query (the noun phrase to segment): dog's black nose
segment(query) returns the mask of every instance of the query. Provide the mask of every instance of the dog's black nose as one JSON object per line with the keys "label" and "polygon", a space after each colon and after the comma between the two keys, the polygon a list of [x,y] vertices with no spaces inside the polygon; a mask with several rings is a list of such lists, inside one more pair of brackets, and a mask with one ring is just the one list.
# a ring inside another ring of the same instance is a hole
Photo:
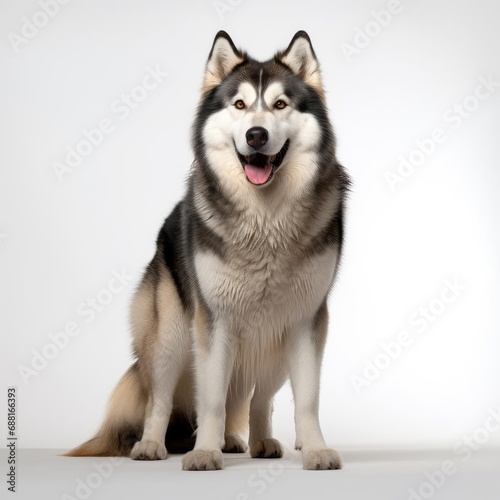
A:
{"label": "dog's black nose", "polygon": [[256,149],[260,148],[266,144],[268,140],[268,132],[265,128],[258,126],[250,128],[246,133],[247,144]]}

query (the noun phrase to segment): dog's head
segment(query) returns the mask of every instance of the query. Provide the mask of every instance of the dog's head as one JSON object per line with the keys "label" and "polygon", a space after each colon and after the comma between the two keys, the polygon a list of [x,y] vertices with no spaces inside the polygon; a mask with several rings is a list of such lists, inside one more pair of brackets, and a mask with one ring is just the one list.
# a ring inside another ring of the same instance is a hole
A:
{"label": "dog's head", "polygon": [[[194,146],[197,157],[203,159],[223,184],[241,182],[264,188],[280,178],[289,180],[293,177],[293,184],[306,184],[316,175],[321,154],[331,154],[328,144],[333,144],[333,138],[328,121],[319,66],[307,32],[300,31],[295,35],[285,51],[277,53],[273,59],[263,62],[258,62],[236,48],[228,34],[222,31],[215,38],[206,67],[201,101],[194,129]],[[288,175],[282,174],[287,169]]]}

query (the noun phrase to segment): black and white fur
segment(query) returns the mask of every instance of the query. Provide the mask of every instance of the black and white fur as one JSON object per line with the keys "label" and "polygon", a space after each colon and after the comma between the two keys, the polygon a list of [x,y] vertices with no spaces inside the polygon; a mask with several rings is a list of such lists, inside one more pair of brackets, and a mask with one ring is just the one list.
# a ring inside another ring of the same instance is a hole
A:
{"label": "black and white fur", "polygon": [[[222,451],[242,452],[248,449],[243,438],[248,428],[251,457],[282,457],[282,447],[272,434],[272,398],[289,377],[295,401],[296,447],[302,451],[304,469],[340,469],[341,455],[325,445],[318,418],[320,370],[328,325],[327,297],[335,279],[342,247],[344,200],[350,180],[336,158],[333,132],[328,119],[319,66],[308,35],[302,31],[296,34],[287,49],[262,64],[237,49],[225,31],[217,34],[207,63],[201,98],[193,129],[194,161],[185,198],[175,207],[159,233],[156,252],[135,295],[131,316],[136,361],[122,379],[113,393],[107,415],[98,434],[68,455],[127,455],[140,460],[165,459],[170,452],[191,450],[182,459],[184,470],[211,470],[223,467]],[[254,184],[246,162],[259,163],[254,171],[267,164],[263,185]],[[265,130],[260,145],[248,138],[249,129]],[[193,448],[192,436],[195,429],[196,441]]]}

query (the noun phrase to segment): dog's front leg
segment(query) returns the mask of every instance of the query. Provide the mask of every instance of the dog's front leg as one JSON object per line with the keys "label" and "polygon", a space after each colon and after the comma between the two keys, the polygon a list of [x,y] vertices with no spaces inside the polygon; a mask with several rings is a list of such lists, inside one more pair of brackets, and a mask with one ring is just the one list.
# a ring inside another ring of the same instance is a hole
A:
{"label": "dog's front leg", "polygon": [[197,432],[195,448],[183,457],[182,464],[184,470],[214,470],[221,469],[223,465],[222,450],[224,443],[225,419],[225,408],[228,388],[235,357],[235,345],[226,322],[221,320],[214,319],[210,329],[207,324],[201,326],[199,317],[195,323],[194,334],[197,405]]}
{"label": "dog's front leg", "polygon": [[316,470],[337,469],[341,468],[341,457],[337,451],[327,448],[321,430],[319,422],[319,397],[320,371],[327,326],[326,321],[314,321],[298,329],[293,347],[290,352],[289,367],[291,384],[294,398],[295,406],[296,448],[301,449],[304,469]]}

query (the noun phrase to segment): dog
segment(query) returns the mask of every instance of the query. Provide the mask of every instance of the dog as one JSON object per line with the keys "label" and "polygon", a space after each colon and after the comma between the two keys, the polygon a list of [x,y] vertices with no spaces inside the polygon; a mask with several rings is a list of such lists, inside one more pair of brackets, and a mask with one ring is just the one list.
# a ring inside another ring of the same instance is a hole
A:
{"label": "dog", "polygon": [[223,468],[223,452],[245,452],[248,448],[243,437],[249,432],[248,444],[252,458],[280,458],[284,450],[272,433],[273,395],[290,379],[295,405],[296,446],[301,452],[304,469],[324,470],[341,468],[341,454],[325,445],[318,418],[320,370],[328,327],[327,297],[336,278],[343,242],[345,204],[350,182],[348,175],[336,159],[334,135],[329,121],[319,64],[307,32],[298,31],[287,48],[266,62],[258,62],[237,48],[227,33],[220,31],[215,37],[206,66],[199,105],[192,130],[194,159],[184,199],[176,205],[159,232],[156,252],[146,271],[133,299],[131,315],[135,361],[114,389],[104,422],[95,437],[67,454],[71,456],[128,456],[137,460],[163,460],[169,453],[183,452],[183,470],[214,470]]}

